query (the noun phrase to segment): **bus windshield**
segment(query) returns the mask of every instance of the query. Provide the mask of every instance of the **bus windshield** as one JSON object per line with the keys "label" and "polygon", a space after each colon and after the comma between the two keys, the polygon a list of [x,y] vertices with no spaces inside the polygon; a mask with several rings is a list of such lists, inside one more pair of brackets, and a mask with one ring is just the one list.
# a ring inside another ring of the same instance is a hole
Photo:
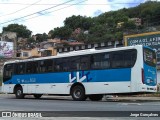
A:
{"label": "bus windshield", "polygon": [[144,56],[144,62],[148,65],[155,67],[156,65],[156,55],[155,51],[152,50],[147,48],[144,48],[144,54],[143,52]]}

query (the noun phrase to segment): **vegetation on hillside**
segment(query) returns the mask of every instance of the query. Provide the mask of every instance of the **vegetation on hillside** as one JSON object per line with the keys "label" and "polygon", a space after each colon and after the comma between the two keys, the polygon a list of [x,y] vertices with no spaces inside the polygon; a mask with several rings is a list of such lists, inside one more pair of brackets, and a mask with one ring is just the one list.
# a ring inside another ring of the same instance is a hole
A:
{"label": "vegetation on hillside", "polygon": [[[160,2],[156,1],[149,1],[147,2],[139,5],[139,6],[127,9],[125,8],[121,9],[117,11],[113,11],[107,12],[102,14],[97,17],[92,17],[94,18],[77,15],[79,16],[72,15],[74,16],[69,17],[64,21],[64,25],[63,27],[59,27],[54,29],[49,32],[50,33],[52,38],[56,37],[70,39],[74,39],[79,41],[90,42],[98,42],[107,41],[122,40],[123,38],[123,34],[130,34],[142,32],[146,32],[150,26],[155,26],[160,25]],[[129,19],[131,19],[132,18],[139,18],[142,20],[142,24],[140,26],[136,26],[135,22]],[[77,28],[81,28],[79,29],[81,30],[79,34],[74,36],[73,33]],[[117,27],[118,22],[119,23],[123,23],[122,27]],[[69,28],[65,30],[64,29],[64,28]]]}
{"label": "vegetation on hillside", "polygon": [[[112,11],[106,12],[96,17],[90,18],[92,17],[80,16],[81,15],[76,16],[74,15],[65,19],[64,22],[64,26],[55,28],[54,29],[49,31],[50,38],[59,38],[68,40],[69,39],[71,40],[82,41],[86,43],[98,42],[109,41],[122,40],[124,34],[131,34],[150,31],[150,26],[154,27],[155,26],[159,26],[160,24],[160,2],[156,1],[148,1],[142,4],[141,4],[136,7],[130,8],[128,9],[124,8],[116,11]],[[27,27],[23,25],[13,24],[8,25],[8,26],[3,28],[3,32],[8,31],[13,32],[17,32],[18,37],[20,37],[29,38],[28,41],[33,42],[33,41],[32,37],[30,39],[31,31],[27,29]],[[48,37],[46,33],[42,33],[44,34],[37,34],[37,42],[41,42],[47,39]],[[142,20],[142,24],[138,26],[136,25],[134,21],[131,20],[131,18],[139,18]],[[118,23],[122,23],[122,27],[118,27]]]}
{"label": "vegetation on hillside", "polygon": [[16,32],[17,33],[17,37],[29,38],[31,35],[32,31],[29,30],[29,28],[28,30],[26,26],[17,24],[11,24],[6,27],[3,27],[3,32],[9,31],[10,32]]}

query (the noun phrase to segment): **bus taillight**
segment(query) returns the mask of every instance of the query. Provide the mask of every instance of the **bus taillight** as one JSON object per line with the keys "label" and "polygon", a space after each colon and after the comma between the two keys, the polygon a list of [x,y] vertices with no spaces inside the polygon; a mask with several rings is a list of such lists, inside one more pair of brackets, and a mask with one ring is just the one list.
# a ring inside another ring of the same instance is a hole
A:
{"label": "bus taillight", "polygon": [[141,78],[142,76],[142,82],[144,85],[144,69],[142,67],[141,72],[141,76],[142,74]]}

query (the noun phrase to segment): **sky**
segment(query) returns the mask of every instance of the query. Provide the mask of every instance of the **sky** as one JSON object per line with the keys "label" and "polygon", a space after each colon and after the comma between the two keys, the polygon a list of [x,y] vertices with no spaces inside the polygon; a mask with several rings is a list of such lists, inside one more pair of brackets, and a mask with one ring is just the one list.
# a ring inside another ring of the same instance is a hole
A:
{"label": "sky", "polygon": [[106,12],[111,11],[112,11],[124,8],[128,8],[132,7],[137,6],[141,3],[143,3],[148,0],[0,0],[0,34],[2,31],[3,27],[7,27],[9,24],[13,24],[15,23],[17,24],[26,26],[31,32],[32,30],[32,35],[46,33],[47,35],[49,31],[52,30],[57,27],[61,27],[65,24],[63,23],[65,19],[72,16],[73,15],[78,15],[90,17],[94,17]]}

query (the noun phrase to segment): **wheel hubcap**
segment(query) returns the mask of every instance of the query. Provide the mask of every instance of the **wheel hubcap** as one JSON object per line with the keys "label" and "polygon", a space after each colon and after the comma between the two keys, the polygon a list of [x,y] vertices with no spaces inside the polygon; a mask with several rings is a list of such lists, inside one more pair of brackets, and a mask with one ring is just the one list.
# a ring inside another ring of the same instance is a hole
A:
{"label": "wheel hubcap", "polygon": [[80,90],[76,90],[74,93],[75,98],[80,98],[81,96],[81,91]]}
{"label": "wheel hubcap", "polygon": [[18,90],[17,93],[18,97],[19,96],[22,94],[21,90]]}

